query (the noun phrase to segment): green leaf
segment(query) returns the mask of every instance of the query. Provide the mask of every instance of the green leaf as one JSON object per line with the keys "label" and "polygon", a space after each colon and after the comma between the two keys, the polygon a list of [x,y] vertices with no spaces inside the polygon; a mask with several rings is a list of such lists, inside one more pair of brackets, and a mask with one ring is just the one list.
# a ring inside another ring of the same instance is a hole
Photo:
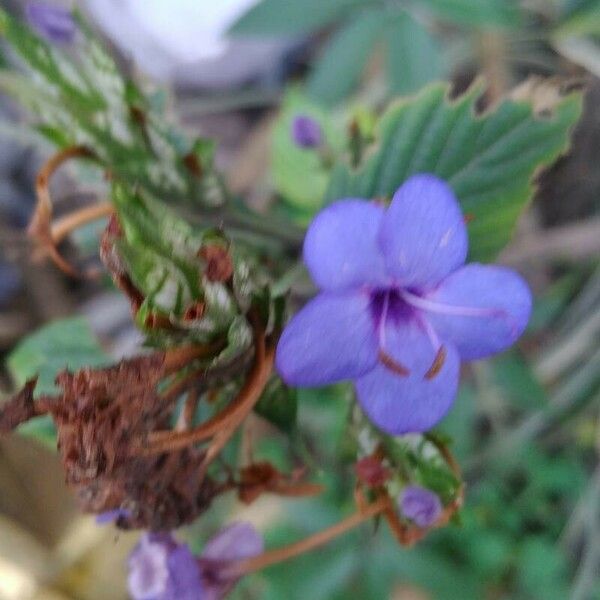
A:
{"label": "green leaf", "polygon": [[[110,363],[109,358],[101,347],[85,319],[78,317],[56,321],[46,326],[24,339],[8,357],[7,364],[10,373],[18,386],[22,386],[28,379],[37,376],[36,395],[56,393],[58,391],[54,383],[55,376],[64,369],[74,370],[85,367],[101,366]],[[24,436],[33,438],[50,449],[56,449],[56,431],[50,415],[44,415],[30,420],[18,427],[18,432]]]}
{"label": "green leaf", "polygon": [[370,9],[362,12],[345,23],[333,34],[307,83],[309,95],[318,101],[326,105],[334,105],[350,93],[358,82],[362,72],[370,55],[384,30],[388,14],[384,10]]}
{"label": "green leaf", "polygon": [[[447,84],[432,84],[415,96],[392,105],[381,119],[376,134],[377,140],[368,157],[356,171],[345,165],[338,165],[334,170],[326,198],[327,203],[344,197],[389,198],[410,175],[426,172],[432,173],[449,182],[457,196],[464,213],[469,216],[470,260],[489,261],[507,244],[520,214],[534,194],[533,177],[568,149],[570,131],[579,118],[582,107],[581,93],[574,92],[562,97],[556,90],[548,89],[545,96],[541,83],[537,89],[534,83],[520,89],[520,100],[506,99],[491,111],[477,115],[475,106],[483,88],[479,83],[457,99],[449,100]],[[538,113],[532,99],[540,97],[553,99]]]}
{"label": "green leaf", "polygon": [[415,92],[424,85],[440,76],[441,70],[440,50],[434,38],[424,26],[407,12],[402,12],[394,17],[388,24],[387,37],[387,70],[390,88],[394,94],[407,94]]}
{"label": "green leaf", "polygon": [[263,0],[247,12],[230,28],[229,33],[243,35],[296,35],[308,33],[332,22],[342,16],[351,9],[367,2],[366,0]]}
{"label": "green leaf", "polygon": [[84,318],[76,317],[56,321],[45,326],[23,340],[10,355],[7,362],[8,368],[17,385],[22,386],[30,378],[38,376],[36,394],[52,394],[57,392],[54,382],[56,375],[64,369],[74,370],[84,367],[91,367],[109,364],[109,358],[100,345]]}
{"label": "green leaf", "polygon": [[520,23],[521,17],[518,6],[513,0],[419,0],[441,18],[446,19],[460,25],[498,27],[516,26]]}
{"label": "green leaf", "polygon": [[287,433],[291,432],[296,427],[297,409],[297,397],[296,390],[289,388],[278,378],[275,378],[270,381],[254,409],[256,413],[269,421],[283,431]]}

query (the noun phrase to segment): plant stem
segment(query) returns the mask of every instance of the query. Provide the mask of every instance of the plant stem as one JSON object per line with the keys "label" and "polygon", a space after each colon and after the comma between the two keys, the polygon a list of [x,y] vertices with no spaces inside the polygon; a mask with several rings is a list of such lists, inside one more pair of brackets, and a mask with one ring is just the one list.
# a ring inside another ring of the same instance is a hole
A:
{"label": "plant stem", "polygon": [[47,254],[63,272],[75,277],[79,276],[78,271],[62,257],[56,248],[51,228],[52,214],[52,201],[49,190],[50,178],[61,165],[74,158],[95,158],[92,150],[85,146],[70,146],[53,155],[43,166],[37,174],[35,186],[37,203],[28,228],[28,235],[39,243],[45,254]]}
{"label": "plant stem", "polygon": [[111,202],[104,201],[81,209],[73,212],[55,221],[51,226],[51,234],[54,244],[58,244],[72,231],[83,225],[88,223],[110,215],[114,212],[114,208]]}
{"label": "plant stem", "polygon": [[310,536],[300,541],[284,547],[268,551],[260,555],[238,562],[231,566],[231,574],[237,576],[256,571],[305,553],[325,544],[384,511],[389,502],[387,498],[381,498],[362,511],[358,511],[335,525]]}
{"label": "plant stem", "polygon": [[[174,451],[207,439],[217,434],[228,439],[250,411],[260,396],[271,373],[274,357],[274,347],[266,348],[263,330],[257,331],[255,333],[255,358],[253,367],[244,385],[234,400],[222,411],[201,425],[189,431],[161,431],[150,434],[146,445],[143,441],[133,445],[133,453],[137,455],[152,455]],[[179,359],[175,362],[179,365]]]}

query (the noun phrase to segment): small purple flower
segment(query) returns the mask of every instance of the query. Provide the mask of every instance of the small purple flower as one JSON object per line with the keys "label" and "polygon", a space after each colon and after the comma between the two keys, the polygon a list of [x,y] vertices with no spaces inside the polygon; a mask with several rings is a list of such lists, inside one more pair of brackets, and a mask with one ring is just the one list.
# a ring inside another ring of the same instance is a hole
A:
{"label": "small purple flower", "polygon": [[169,534],[145,534],[129,556],[129,566],[128,587],[132,600],[197,600],[203,598],[203,588],[201,578],[201,572],[197,560],[185,544],[178,544]]}
{"label": "small purple flower", "polygon": [[295,144],[302,148],[314,148],[320,146],[322,142],[322,131],[320,125],[314,118],[304,115],[298,115],[293,120],[291,130],[292,139],[294,140]]}
{"label": "small purple flower", "polygon": [[145,534],[129,556],[128,589],[133,600],[221,600],[235,585],[239,577],[227,572],[234,562],[260,554],[263,550],[263,539],[249,523],[234,523],[222,530],[208,542],[200,558],[194,556],[186,544],[178,543],[170,534]]}
{"label": "small purple flower", "polygon": [[63,8],[43,1],[32,1],[27,3],[25,10],[26,17],[31,27],[35,29],[38,33],[50,42],[61,43],[69,43],[73,41],[76,31],[76,26],[71,13]]}
{"label": "small purple flower", "polygon": [[458,203],[449,185],[431,174],[414,175],[398,189],[389,207],[357,198],[338,201],[322,210],[309,226],[304,243],[304,261],[320,292],[289,322],[279,342],[276,359],[277,369],[286,383],[296,386],[320,386],[353,379],[359,403],[373,424],[392,434],[428,431],[447,413],[457,393],[460,361],[477,359],[502,351],[514,343],[526,327],[531,309],[531,292],[520,276],[508,268],[473,263],[465,266],[468,244],[466,226]]}
{"label": "small purple flower", "polygon": [[250,523],[236,522],[223,529],[207,543],[200,557],[200,563],[202,567],[203,582],[206,595],[202,600],[218,600],[224,597],[234,586],[240,577],[229,574],[228,569],[232,562],[247,559],[262,553],[264,549],[264,542],[262,537]]}
{"label": "small purple flower", "polygon": [[432,526],[439,518],[443,509],[440,499],[436,494],[424,488],[417,486],[407,486],[403,491],[399,500],[399,508],[401,515],[411,520],[420,528],[427,528]]}

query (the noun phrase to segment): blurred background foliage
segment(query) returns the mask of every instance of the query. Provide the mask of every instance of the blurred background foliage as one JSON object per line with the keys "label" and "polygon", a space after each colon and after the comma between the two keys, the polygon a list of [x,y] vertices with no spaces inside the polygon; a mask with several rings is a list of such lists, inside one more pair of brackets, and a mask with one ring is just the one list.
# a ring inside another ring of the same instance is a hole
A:
{"label": "blurred background foliage", "polygon": [[[600,2],[593,0],[274,0],[210,3],[180,0],[169,2],[169,15],[136,1],[90,0],[81,7],[92,16],[125,69],[143,79],[147,73],[172,86],[173,94],[163,99],[189,132],[217,139],[216,160],[234,194],[305,224],[334,185],[325,159],[291,145],[288,128],[295,113],[309,114],[321,123],[330,153],[345,152],[349,114],[367,139],[375,124],[375,113],[393,97],[411,95],[433,80],[448,79],[456,92],[465,90],[479,74],[487,78],[483,105],[493,104],[531,74],[584,80],[588,86],[583,117],[574,135],[571,153],[540,177],[537,196],[500,260],[523,271],[536,293],[536,305],[528,332],[516,350],[466,369],[458,402],[438,430],[450,439],[467,481],[467,498],[458,523],[433,534],[413,549],[399,549],[384,526],[360,528],[318,551],[245,579],[232,596],[241,599],[437,599],[600,600],[600,170]],[[131,354],[141,340],[130,323],[128,304],[107,283],[66,280],[50,266],[31,264],[22,232],[33,205],[33,177],[42,160],[13,103],[3,99],[0,162],[0,350],[6,359],[1,386],[7,392],[37,371],[45,389],[59,368],[95,364]],[[22,433],[43,443],[17,437],[0,441],[0,599],[124,598],[125,557],[137,536],[95,526],[91,518],[77,516],[51,449],[52,432],[46,421],[28,423]],[[243,461],[265,459],[284,469],[305,460],[328,490],[319,499],[296,501],[262,498],[249,508],[233,502],[213,509],[184,534],[197,549],[224,518],[250,518],[264,531],[269,545],[282,544],[329,525],[351,510],[353,476],[343,432],[350,415],[349,389],[344,385],[322,390],[300,390],[284,412],[273,418],[279,390],[274,389],[262,408],[282,428],[292,432],[291,440],[258,416],[253,418],[228,452]],[[66,208],[98,192],[96,175],[79,167],[57,178],[55,194]],[[96,231],[81,231],[77,241],[92,245]],[[22,3],[8,0],[2,5],[18,14]]]}

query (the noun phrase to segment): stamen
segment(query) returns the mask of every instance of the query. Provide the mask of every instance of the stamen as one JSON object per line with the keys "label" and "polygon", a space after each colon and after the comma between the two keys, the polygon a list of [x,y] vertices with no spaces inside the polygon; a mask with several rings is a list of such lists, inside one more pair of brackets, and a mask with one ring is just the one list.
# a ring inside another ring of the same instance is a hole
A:
{"label": "stamen", "polygon": [[385,347],[386,343],[386,332],[385,327],[389,308],[390,292],[388,291],[385,295],[384,302],[378,328],[379,344],[381,348]]}
{"label": "stamen", "polygon": [[379,348],[378,358],[385,367],[395,374],[404,377],[410,376],[410,370],[397,361],[384,350],[386,343],[386,323],[389,309],[390,299],[390,292],[388,291],[385,295],[380,320],[378,326]]}
{"label": "stamen", "polygon": [[410,376],[410,370],[390,356],[385,351],[380,349],[378,357],[382,364],[391,371],[395,374],[405,377]]}
{"label": "stamen", "polygon": [[439,374],[442,369],[446,359],[447,355],[447,351],[444,346],[440,346],[437,352],[433,362],[431,366],[424,376],[425,380],[431,380]]}
{"label": "stamen", "polygon": [[508,318],[509,314],[505,310],[493,308],[488,308],[461,306],[451,305],[430,300],[423,298],[405,290],[401,290],[400,294],[405,302],[415,307],[425,311],[443,314],[459,316],[484,318],[485,317],[497,317]]}

